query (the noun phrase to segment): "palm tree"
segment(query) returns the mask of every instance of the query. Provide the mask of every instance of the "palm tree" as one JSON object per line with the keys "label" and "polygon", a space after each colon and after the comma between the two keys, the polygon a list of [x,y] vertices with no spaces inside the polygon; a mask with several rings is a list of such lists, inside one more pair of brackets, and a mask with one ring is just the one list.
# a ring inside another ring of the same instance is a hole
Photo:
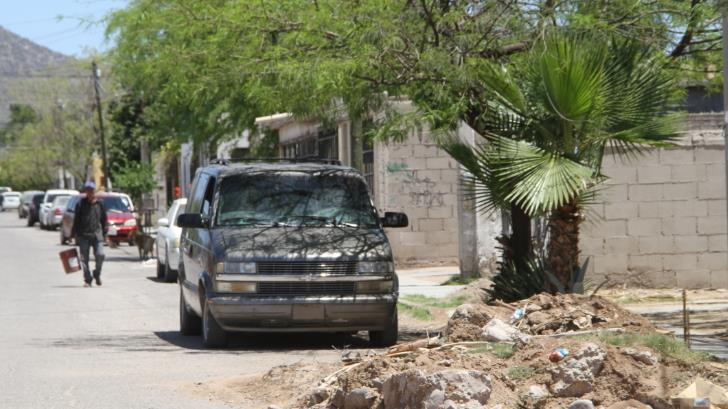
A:
{"label": "palm tree", "polygon": [[511,212],[513,233],[507,245],[516,265],[525,265],[531,253],[530,219],[538,216],[547,217],[549,230],[546,267],[554,278],[550,290],[571,291],[574,272],[579,270],[578,238],[583,208],[606,178],[600,173],[605,152],[610,147],[623,156],[632,156],[644,146],[666,146],[676,133],[677,116],[669,112],[670,102],[675,94],[675,81],[667,74],[658,52],[626,40],[598,39],[560,33],[550,36],[532,49],[524,60],[507,68],[491,64],[482,68],[480,78],[492,92],[492,98],[474,126],[486,142],[474,147],[451,139],[442,145],[471,174],[478,205],[484,210],[505,209]]}

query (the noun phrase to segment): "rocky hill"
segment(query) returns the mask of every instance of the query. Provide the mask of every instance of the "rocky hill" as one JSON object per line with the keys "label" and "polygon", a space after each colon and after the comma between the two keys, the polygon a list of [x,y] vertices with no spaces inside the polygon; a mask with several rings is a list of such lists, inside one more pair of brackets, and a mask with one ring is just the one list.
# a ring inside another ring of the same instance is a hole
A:
{"label": "rocky hill", "polygon": [[0,126],[4,125],[8,119],[10,103],[33,103],[32,95],[28,95],[23,92],[22,82],[32,80],[41,80],[61,73],[65,75],[69,72],[67,65],[73,61],[71,57],[58,53],[15,34],[0,26]]}

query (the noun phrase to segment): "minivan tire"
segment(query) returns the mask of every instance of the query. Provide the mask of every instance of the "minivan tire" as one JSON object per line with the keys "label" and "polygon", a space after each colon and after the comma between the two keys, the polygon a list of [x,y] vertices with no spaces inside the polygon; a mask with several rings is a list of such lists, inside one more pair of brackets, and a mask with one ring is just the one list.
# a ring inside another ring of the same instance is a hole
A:
{"label": "minivan tire", "polygon": [[180,299],[179,303],[180,307],[180,333],[183,335],[199,335],[201,332],[201,322],[200,318],[191,311],[187,306],[182,293],[182,289],[180,286]]}
{"label": "minivan tire", "polygon": [[203,312],[202,325],[203,345],[207,348],[223,348],[227,346],[227,334],[220,326],[212,314],[207,302],[203,302]]}
{"label": "minivan tire", "polygon": [[388,347],[397,343],[398,337],[398,319],[397,308],[395,304],[394,310],[385,329],[380,331],[369,331],[369,338],[371,346],[376,347]]}

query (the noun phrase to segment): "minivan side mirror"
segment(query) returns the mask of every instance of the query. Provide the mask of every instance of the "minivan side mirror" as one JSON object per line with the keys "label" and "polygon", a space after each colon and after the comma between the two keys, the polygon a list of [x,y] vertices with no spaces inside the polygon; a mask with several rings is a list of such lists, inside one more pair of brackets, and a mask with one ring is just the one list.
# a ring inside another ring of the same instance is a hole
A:
{"label": "minivan side mirror", "polygon": [[208,224],[207,220],[203,218],[201,214],[193,213],[186,213],[184,214],[180,214],[177,219],[177,226],[184,228],[207,228]]}
{"label": "minivan side mirror", "polygon": [[405,213],[395,212],[385,212],[384,216],[381,220],[383,227],[395,228],[408,227],[408,218]]}
{"label": "minivan side mirror", "polygon": [[158,219],[157,224],[158,222],[158,226],[163,227],[169,227],[169,221],[167,217]]}

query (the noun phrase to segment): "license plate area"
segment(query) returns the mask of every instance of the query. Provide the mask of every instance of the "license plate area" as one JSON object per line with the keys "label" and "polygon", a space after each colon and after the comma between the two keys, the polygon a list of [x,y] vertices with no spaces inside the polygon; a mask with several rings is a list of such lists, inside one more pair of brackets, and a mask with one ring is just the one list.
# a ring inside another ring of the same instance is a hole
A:
{"label": "license plate area", "polygon": [[297,304],[293,306],[292,313],[292,320],[309,321],[323,321],[325,316],[325,310],[323,305],[317,304]]}

